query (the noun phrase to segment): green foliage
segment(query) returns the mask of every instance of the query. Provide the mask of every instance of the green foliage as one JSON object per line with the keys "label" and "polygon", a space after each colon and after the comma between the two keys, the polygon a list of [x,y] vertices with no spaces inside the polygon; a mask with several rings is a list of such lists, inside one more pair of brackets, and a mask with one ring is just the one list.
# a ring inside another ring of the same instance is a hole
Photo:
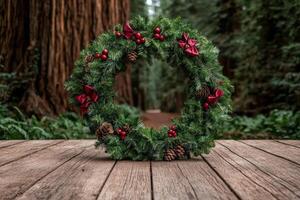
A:
{"label": "green foliage", "polygon": [[[230,98],[232,87],[228,79],[222,75],[222,69],[218,62],[218,51],[210,41],[209,41],[196,30],[179,19],[171,20],[164,18],[160,18],[150,21],[141,17],[137,17],[130,22],[133,29],[141,33],[146,39],[146,43],[142,45],[138,45],[132,40],[127,40],[123,38],[117,39],[112,31],[101,35],[89,46],[81,52],[80,58],[77,62],[70,80],[66,83],[66,87],[70,95],[70,101],[79,106],[75,101],[75,97],[83,92],[83,85],[92,85],[100,96],[99,101],[92,103],[86,116],[90,125],[94,130],[104,122],[112,123],[114,130],[128,125],[130,129],[125,140],[121,140],[118,135],[111,135],[98,141],[97,145],[105,145],[109,154],[115,159],[131,159],[135,160],[152,159],[161,160],[164,150],[177,144],[182,144],[193,154],[207,153],[213,145],[213,140],[215,136],[222,128],[218,125],[227,120],[231,107],[231,102]],[[181,117],[173,121],[177,128],[177,137],[173,138],[169,138],[167,134],[167,128],[164,128],[159,131],[145,128],[141,123],[135,114],[133,116],[131,111],[123,106],[114,104],[114,100],[113,84],[115,75],[120,72],[125,70],[126,55],[133,50],[137,52],[139,58],[149,61],[153,58],[165,61],[172,67],[182,69],[184,76],[188,78],[187,87],[187,101],[183,110]],[[199,100],[195,98],[195,93],[204,85],[208,85],[212,88],[221,88],[224,92],[224,96],[220,98],[217,104],[213,106],[207,111],[202,110],[202,105],[207,99]],[[195,57],[188,57],[179,46],[177,39],[181,37],[182,33],[189,33],[189,36],[197,40],[199,49],[201,54]],[[105,48],[109,50],[109,59],[105,63],[99,59],[89,63],[85,63],[85,57],[100,52]],[[154,27],[160,27],[166,38],[163,42],[161,42],[152,38]],[[122,31],[121,25],[116,25],[115,30]],[[222,79],[223,85],[219,84]]]}
{"label": "green foliage", "polygon": [[261,114],[254,117],[239,116],[233,117],[231,121],[229,121],[224,125],[225,129],[225,134],[220,135],[220,138],[233,139],[276,139],[274,138],[281,139],[300,139],[300,113],[298,110],[297,112],[280,110],[273,110],[270,114],[266,116]]}
{"label": "green foliage", "polygon": [[286,109],[300,109],[300,75],[299,71],[300,61],[300,42],[299,38],[300,32],[300,2],[296,0],[287,1],[283,0],[273,1],[262,0],[241,1],[243,8],[241,24],[242,24],[241,31],[237,40],[237,58],[239,66],[236,71],[236,80],[239,86],[239,97],[236,102],[238,110],[255,113],[260,112],[265,112],[275,108]]}
{"label": "green foliage", "polygon": [[147,15],[147,11],[148,13],[147,8],[146,1],[144,0],[131,0],[130,3],[130,7],[131,5],[130,11],[131,17],[140,16],[146,17]]}
{"label": "green foliage", "polygon": [[19,102],[22,97],[22,96],[29,86],[30,84],[34,84],[34,82],[38,73],[38,64],[40,60],[40,54],[39,49],[36,48],[32,50],[32,55],[30,55],[30,60],[25,68],[19,71],[9,72],[5,69],[5,66],[1,64],[3,58],[0,55],[0,102],[4,102],[10,104],[12,104],[16,102]]}
{"label": "green foliage", "polygon": [[199,30],[201,34],[203,34],[211,39],[213,39],[218,26],[218,15],[217,15],[219,7],[217,6],[218,0],[200,0],[202,1],[196,0],[161,0],[161,15],[167,16],[171,18],[175,18],[180,16],[186,23],[190,23]]}
{"label": "green foliage", "polygon": [[9,109],[8,107],[0,104],[0,140],[7,139],[81,139],[94,137],[90,135],[90,131],[86,123],[75,114],[73,113],[66,113],[56,118],[44,117],[42,119],[38,119],[34,116],[27,118],[17,107],[13,107]]}

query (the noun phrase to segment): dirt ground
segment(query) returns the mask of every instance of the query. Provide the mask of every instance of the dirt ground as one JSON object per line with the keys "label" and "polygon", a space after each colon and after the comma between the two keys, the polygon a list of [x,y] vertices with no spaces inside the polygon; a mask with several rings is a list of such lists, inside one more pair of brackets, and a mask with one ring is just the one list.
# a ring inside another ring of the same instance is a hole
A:
{"label": "dirt ground", "polygon": [[161,127],[165,125],[166,126],[170,126],[171,124],[171,120],[174,118],[179,116],[179,114],[177,113],[162,113],[164,112],[156,113],[151,113],[145,112],[142,116],[141,118],[144,123],[146,127],[150,127],[155,129],[159,129]]}

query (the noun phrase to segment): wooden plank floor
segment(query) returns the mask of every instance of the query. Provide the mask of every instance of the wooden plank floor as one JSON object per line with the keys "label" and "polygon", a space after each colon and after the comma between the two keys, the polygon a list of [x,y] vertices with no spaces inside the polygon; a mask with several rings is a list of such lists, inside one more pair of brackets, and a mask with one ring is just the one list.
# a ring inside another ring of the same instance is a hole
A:
{"label": "wooden plank floor", "polygon": [[260,199],[264,200],[275,199],[300,199],[300,141],[246,140],[242,141],[220,140],[216,142],[216,146],[211,153],[191,160],[167,162],[159,161],[147,161],[139,162],[110,160],[102,150],[96,150],[93,145],[95,141],[89,140],[49,140],[47,141],[0,141],[0,199],[21,199],[25,200],[44,199],[94,199],[103,200],[110,199],[121,200],[148,199],[163,200],[176,199],[180,200],[191,199]]}

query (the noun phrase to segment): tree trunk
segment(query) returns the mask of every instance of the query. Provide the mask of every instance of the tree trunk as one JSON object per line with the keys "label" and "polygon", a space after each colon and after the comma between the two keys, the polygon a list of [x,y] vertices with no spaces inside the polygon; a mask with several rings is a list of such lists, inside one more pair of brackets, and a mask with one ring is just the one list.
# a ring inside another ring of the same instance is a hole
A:
{"label": "tree trunk", "polygon": [[[101,33],[118,23],[123,23],[127,20],[129,13],[129,0],[43,0],[26,0],[18,1],[10,0],[0,1],[0,55],[4,58],[2,63],[5,67],[5,71],[17,73],[18,76],[30,71],[34,72],[32,81],[28,83],[28,88],[17,95],[21,97],[20,105],[27,114],[36,114],[40,116],[46,114],[57,114],[63,112],[69,108],[67,98],[67,94],[64,88],[64,83],[72,71],[74,65],[74,61],[78,58],[80,51],[92,40]],[[38,56],[39,59],[34,59]]]}
{"label": "tree trunk", "polygon": [[[231,37],[233,37],[234,34],[240,30],[240,17],[241,7],[238,5],[236,0],[222,0],[218,2],[220,8],[219,15],[219,28],[218,33],[219,33],[222,40],[229,41]],[[236,62],[234,58],[229,55],[225,55],[221,52],[228,52],[229,45],[226,45],[226,43],[224,43],[220,45],[220,55],[219,60],[221,64],[223,67],[224,74],[230,78],[233,78],[234,74],[234,69],[236,66]]]}
{"label": "tree trunk", "polygon": [[133,105],[132,85],[131,82],[131,64],[127,63],[129,64],[126,64],[126,71],[118,74],[117,75],[115,79],[115,89],[117,94],[116,101],[119,103],[124,104]]}

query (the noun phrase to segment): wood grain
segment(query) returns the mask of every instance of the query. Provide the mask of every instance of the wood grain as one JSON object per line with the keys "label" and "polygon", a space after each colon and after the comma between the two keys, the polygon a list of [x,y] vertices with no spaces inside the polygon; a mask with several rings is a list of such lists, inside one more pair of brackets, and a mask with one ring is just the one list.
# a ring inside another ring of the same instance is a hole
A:
{"label": "wood grain", "polygon": [[277,140],[277,142],[289,145],[300,148],[300,140]]}
{"label": "wood grain", "polygon": [[292,162],[296,163],[300,165],[300,148],[292,147],[294,146],[289,146],[273,141],[267,140],[269,141],[261,140],[248,140],[244,141],[244,140],[240,142],[242,142],[251,146],[275,155],[283,158]]}
{"label": "wood grain", "polygon": [[[109,160],[103,152],[93,148],[94,140],[71,140],[67,141],[29,141],[17,143],[8,141],[0,150],[0,162],[6,163],[0,167],[0,199],[34,199],[92,199],[105,200],[114,199],[118,200],[145,199],[177,199],[181,200],[192,199],[300,199],[300,165],[296,163],[299,148],[289,144],[284,144],[273,141],[237,141],[225,140],[217,141],[216,147],[207,155],[189,160],[168,162],[162,161],[143,162],[127,161],[117,161]],[[294,159],[292,162],[286,159]]]}
{"label": "wood grain", "polygon": [[71,160],[66,163],[54,171],[38,182],[17,199],[21,199],[23,200],[28,199],[32,200],[39,199],[70,199],[74,200],[89,199],[95,199],[98,195],[100,189],[108,176],[110,171],[114,165],[115,161],[109,160],[107,159],[107,155],[104,155],[103,151],[101,152],[97,150],[96,151],[94,147],[90,147],[84,152],[78,156]]}
{"label": "wood grain", "polygon": [[119,200],[138,200],[142,199],[144,200],[151,199],[151,185],[150,162],[143,162],[123,161],[119,161],[116,165],[111,173],[100,194],[97,200],[108,200],[112,199]]}
{"label": "wood grain", "polygon": [[289,187],[293,187],[279,178],[273,175],[266,173],[250,162],[237,155],[233,153],[223,146],[217,143],[216,146],[210,154],[205,156],[204,157],[209,164],[215,169],[239,196],[242,199],[296,199],[300,197],[297,194],[289,189]]}
{"label": "wood grain", "polygon": [[26,140],[1,140],[0,143],[0,148],[2,148],[15,145],[21,143],[26,142]]}
{"label": "wood grain", "polygon": [[48,148],[37,153],[0,167],[0,199],[12,199],[19,195],[23,193],[31,187],[37,182],[69,160],[83,152],[83,150],[86,146],[90,146],[95,142],[90,140],[83,141],[77,140],[79,141],[67,141],[54,146]]}
{"label": "wood grain", "polygon": [[281,180],[284,187],[287,187],[296,194],[300,195],[300,167],[295,164],[278,157],[272,155],[263,151],[259,150],[237,141],[231,141],[226,140],[222,141],[218,141],[218,143],[223,145],[229,150],[235,154],[243,158],[254,165],[260,170],[272,176],[274,176]]}
{"label": "wood grain", "polygon": [[232,193],[225,183],[218,176],[202,159],[197,159],[195,160],[184,161],[162,162],[153,162],[152,165],[153,183],[153,187],[154,199],[181,199],[179,200],[190,199],[237,199],[234,193]]}
{"label": "wood grain", "polygon": [[9,146],[5,148],[1,149],[0,160],[0,166],[2,166],[6,164],[24,157],[37,152],[50,146],[63,142],[62,139],[60,142],[59,140],[55,141],[49,141],[45,140],[43,141],[30,141],[23,143],[17,143],[18,145]]}

